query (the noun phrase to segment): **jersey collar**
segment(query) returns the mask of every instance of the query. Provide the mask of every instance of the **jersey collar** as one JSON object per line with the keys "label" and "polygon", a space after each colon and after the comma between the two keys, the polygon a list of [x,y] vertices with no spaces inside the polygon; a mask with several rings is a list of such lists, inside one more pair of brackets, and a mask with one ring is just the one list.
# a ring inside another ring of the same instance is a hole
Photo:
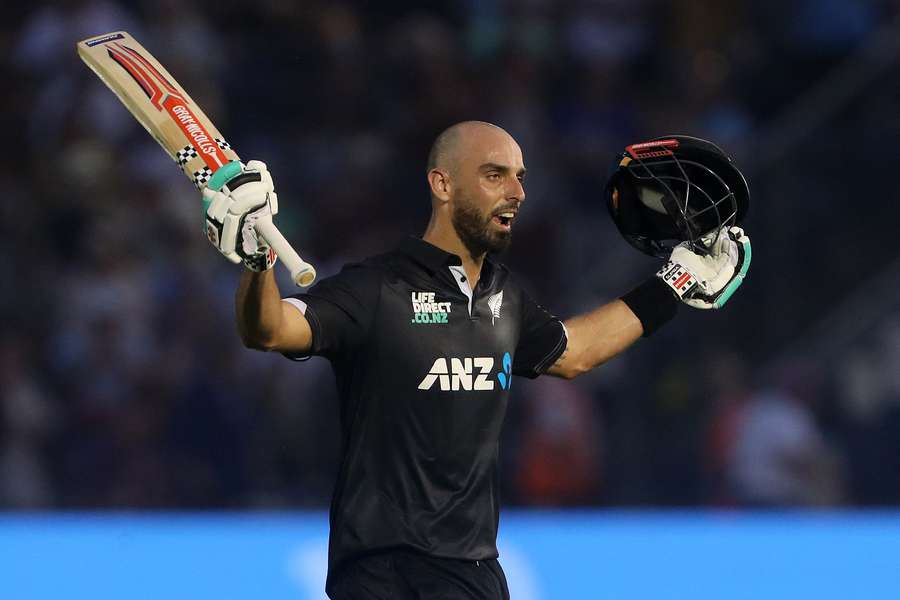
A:
{"label": "jersey collar", "polygon": [[432,274],[437,272],[450,265],[461,265],[462,262],[459,256],[447,252],[420,238],[413,236],[409,236],[400,243],[400,250],[415,261],[428,269]]}
{"label": "jersey collar", "polygon": [[[409,236],[400,243],[400,251],[405,254],[424,267],[432,274],[446,271],[446,267],[462,265],[461,258],[455,254],[449,253],[416,236]],[[489,280],[494,271],[494,264],[489,255],[485,257],[482,267],[482,279],[487,275]]]}

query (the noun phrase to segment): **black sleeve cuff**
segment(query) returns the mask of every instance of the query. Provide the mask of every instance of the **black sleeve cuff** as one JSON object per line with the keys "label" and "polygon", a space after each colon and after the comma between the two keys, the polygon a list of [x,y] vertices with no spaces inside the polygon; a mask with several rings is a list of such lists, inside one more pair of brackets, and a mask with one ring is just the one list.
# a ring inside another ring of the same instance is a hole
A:
{"label": "black sleeve cuff", "polygon": [[308,352],[301,354],[284,352],[280,353],[287,359],[297,362],[303,362],[308,360],[317,353],[316,344],[321,340],[321,323],[316,314],[315,308],[310,307],[309,296],[298,294],[290,297],[291,298],[301,300],[305,304],[305,308],[302,312],[310,327],[312,335],[312,346]]}
{"label": "black sleeve cuff", "polygon": [[563,323],[557,320],[561,333],[557,342],[552,351],[543,358],[534,368],[531,373],[524,374],[526,378],[533,379],[543,374],[553,365],[566,349],[568,342],[568,334]]}
{"label": "black sleeve cuff", "polygon": [[680,302],[666,284],[654,275],[636,288],[625,294],[621,298],[642,323],[643,329],[642,337],[648,337],[676,315]]}

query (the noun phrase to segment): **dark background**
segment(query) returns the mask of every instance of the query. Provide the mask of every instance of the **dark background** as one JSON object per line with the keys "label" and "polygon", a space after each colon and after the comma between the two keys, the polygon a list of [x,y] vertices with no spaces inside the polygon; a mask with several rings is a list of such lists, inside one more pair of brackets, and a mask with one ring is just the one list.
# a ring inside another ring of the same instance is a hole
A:
{"label": "dark background", "polygon": [[627,144],[673,132],[713,139],[734,155],[750,181],[752,201],[745,227],[754,242],[750,276],[725,310],[712,313],[682,309],[676,322],[575,383],[545,378],[515,385],[502,446],[503,501],[511,505],[672,506],[852,506],[900,504],[900,218],[896,174],[900,150],[898,2],[883,0],[629,1],[307,2],[167,2],[47,2],[5,7],[1,29],[0,162],[0,273],[0,506],[9,509],[326,507],[337,465],[336,391],[327,361],[299,364],[242,348],[234,327],[232,302],[239,271],[221,258],[204,238],[198,194],[119,102],[77,58],[73,45],[85,36],[127,29],[172,72],[244,157],[267,161],[280,196],[279,227],[322,276],[424,230],[430,210],[423,166],[431,141],[444,127],[464,119],[488,120],[504,127],[521,143],[529,173],[527,198],[506,260],[542,304],[564,318],[613,299],[655,272],[659,263],[637,253],[617,235],[600,196],[610,159]]}

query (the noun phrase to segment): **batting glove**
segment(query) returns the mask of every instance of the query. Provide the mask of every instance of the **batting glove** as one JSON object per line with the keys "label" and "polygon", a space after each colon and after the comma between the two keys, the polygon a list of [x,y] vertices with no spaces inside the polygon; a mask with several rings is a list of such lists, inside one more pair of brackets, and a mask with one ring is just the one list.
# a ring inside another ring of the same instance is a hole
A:
{"label": "batting glove", "polygon": [[742,283],[750,266],[751,258],[751,246],[749,238],[740,227],[724,227],[703,238],[704,245],[710,250],[708,256],[695,253],[687,242],[678,245],[673,251],[668,261],[656,275],[663,280],[681,301],[692,307],[702,309],[718,309],[725,305]]}
{"label": "batting glove", "polygon": [[271,177],[264,162],[254,160],[241,165],[241,172],[233,177],[217,191],[207,187],[202,191],[206,222],[206,231],[208,239],[228,260],[235,264],[242,263],[249,269],[258,272],[273,268],[278,256],[257,233],[255,224],[264,219],[270,220],[278,211],[277,197]]}

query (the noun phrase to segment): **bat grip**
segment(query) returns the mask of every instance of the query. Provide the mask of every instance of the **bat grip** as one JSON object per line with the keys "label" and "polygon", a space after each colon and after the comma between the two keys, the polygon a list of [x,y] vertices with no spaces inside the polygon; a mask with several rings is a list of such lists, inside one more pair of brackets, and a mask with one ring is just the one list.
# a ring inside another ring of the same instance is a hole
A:
{"label": "bat grip", "polygon": [[292,279],[297,286],[306,287],[312,284],[316,276],[316,272],[313,266],[303,260],[273,223],[271,217],[263,217],[256,222],[256,230],[276,253],[289,271]]}

